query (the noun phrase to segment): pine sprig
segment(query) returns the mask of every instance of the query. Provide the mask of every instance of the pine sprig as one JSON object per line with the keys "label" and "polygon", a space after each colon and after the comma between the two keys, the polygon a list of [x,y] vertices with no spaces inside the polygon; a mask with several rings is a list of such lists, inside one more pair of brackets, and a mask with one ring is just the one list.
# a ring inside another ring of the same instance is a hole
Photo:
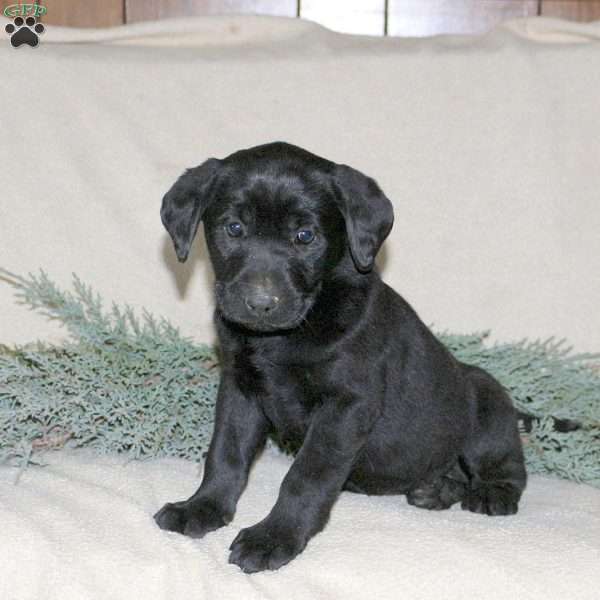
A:
{"label": "pine sprig", "polygon": [[[19,347],[0,346],[0,461],[22,466],[39,460],[43,451],[65,447],[90,447],[101,453],[120,452],[138,460],[158,456],[175,456],[199,460],[207,448],[212,431],[215,396],[218,384],[218,365],[214,350],[184,337],[166,320],[143,311],[140,318],[129,305],[106,308],[100,296],[73,274],[73,292],[61,290],[43,271],[23,278],[0,268],[0,278],[14,287],[19,302],[63,324],[71,336],[61,347],[40,343]],[[544,473],[600,486],[600,355],[574,355],[564,342],[553,340],[486,345],[488,332],[457,336],[446,332],[438,335],[461,361],[480,366],[494,374],[509,391],[518,408],[539,418],[524,439],[529,472]],[[578,430],[563,434],[555,430],[552,417],[575,419],[582,425]]]}
{"label": "pine sprig", "polygon": [[59,348],[41,342],[23,347],[0,349],[0,462],[22,465],[41,450],[51,448],[89,446],[100,452],[123,452],[134,458],[168,455],[199,459],[207,447],[212,429],[212,417],[218,374],[215,353],[207,346],[194,344],[164,319],[158,319],[144,311],[140,320],[131,308],[112,305],[111,311],[104,311],[100,296],[74,276],[73,293],[62,291],[43,272],[24,278],[0,269],[0,275],[16,287],[19,301],[66,326],[72,338]]}

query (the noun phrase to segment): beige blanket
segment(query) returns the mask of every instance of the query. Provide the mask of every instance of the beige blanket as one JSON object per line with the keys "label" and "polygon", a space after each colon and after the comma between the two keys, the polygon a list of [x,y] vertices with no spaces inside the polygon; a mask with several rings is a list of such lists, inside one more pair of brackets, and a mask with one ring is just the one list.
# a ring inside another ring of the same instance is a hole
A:
{"label": "beige blanket", "polygon": [[0,467],[0,555],[0,599],[9,600],[368,600],[597,600],[600,585],[600,492],[594,488],[533,476],[516,516],[491,518],[454,508],[439,512],[413,508],[400,496],[372,497],[343,492],[333,509],[327,528],[311,540],[302,554],[278,571],[246,575],[236,566],[228,564],[228,548],[240,529],[254,524],[266,516],[276,500],[279,486],[290,464],[289,458],[269,449],[258,459],[232,524],[198,540],[158,529],[151,514],[165,502],[190,496],[199,482],[199,468],[191,463],[175,459],[126,464],[123,459],[91,457],[87,453],[53,455],[45,469],[26,471],[16,488],[11,483],[13,475]]}

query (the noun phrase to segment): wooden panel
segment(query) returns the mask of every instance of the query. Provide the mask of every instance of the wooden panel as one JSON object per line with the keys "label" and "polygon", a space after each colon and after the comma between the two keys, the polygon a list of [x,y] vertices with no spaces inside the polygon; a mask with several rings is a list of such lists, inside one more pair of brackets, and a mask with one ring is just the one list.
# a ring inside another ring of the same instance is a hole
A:
{"label": "wooden panel", "polygon": [[[47,24],[77,27],[108,27],[123,24],[124,20],[123,13],[123,0],[97,0],[82,2],[71,0],[38,0],[39,4],[47,8],[47,12],[40,20]],[[15,0],[0,0],[0,7],[2,12],[6,6],[17,4],[33,4],[34,0],[19,2]]]}
{"label": "wooden panel", "polygon": [[[389,9],[387,28],[389,35],[420,36],[447,33],[480,33],[488,30],[504,20],[521,16],[532,16],[540,12],[544,15],[580,21],[600,20],[600,0],[386,0],[300,0],[45,0],[40,1],[48,9],[43,19],[44,23],[80,27],[105,27],[122,24],[125,19],[129,22],[190,15],[231,14],[264,14],[296,17],[299,4],[301,16],[339,31],[380,35],[384,33],[386,3]],[[0,0],[0,9],[18,3],[14,0]]]}
{"label": "wooden panel", "polygon": [[544,16],[555,17],[572,20],[581,21],[587,21],[600,20],[600,0],[542,0],[541,9],[541,14]]}
{"label": "wooden panel", "polygon": [[233,14],[258,14],[295,17],[297,13],[297,0],[124,0],[126,18],[127,22],[145,21],[165,18],[198,15]]}
{"label": "wooden panel", "polygon": [[349,33],[384,35],[385,11],[385,0],[300,0],[300,17],[317,22],[333,30]]}
{"label": "wooden panel", "polygon": [[512,18],[537,15],[539,6],[538,0],[389,0],[388,29],[389,35],[406,36],[424,36],[448,33],[468,33],[473,34],[487,32],[502,21]]}

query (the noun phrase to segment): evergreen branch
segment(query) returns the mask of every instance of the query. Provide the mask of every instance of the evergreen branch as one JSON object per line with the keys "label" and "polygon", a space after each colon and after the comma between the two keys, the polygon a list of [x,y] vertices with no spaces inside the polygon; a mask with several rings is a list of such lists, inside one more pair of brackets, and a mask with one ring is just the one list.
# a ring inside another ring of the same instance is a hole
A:
{"label": "evergreen branch", "polygon": [[[44,451],[65,447],[88,446],[101,453],[120,452],[137,459],[171,455],[200,461],[210,442],[218,377],[217,358],[213,349],[183,337],[174,325],[143,310],[140,318],[129,305],[105,308],[100,296],[73,274],[73,293],[59,289],[44,272],[23,277],[0,268],[0,279],[15,287],[18,302],[64,324],[71,337],[60,347],[41,343],[16,347],[0,346],[0,461],[23,467],[36,461]],[[486,346],[489,331],[462,336],[445,332],[438,335],[460,360],[487,369],[506,387],[519,409],[536,417],[523,440],[529,472],[548,474],[600,486],[600,354],[574,354],[564,341],[550,339]],[[572,420],[579,424],[574,431],[557,431],[554,418]]]}

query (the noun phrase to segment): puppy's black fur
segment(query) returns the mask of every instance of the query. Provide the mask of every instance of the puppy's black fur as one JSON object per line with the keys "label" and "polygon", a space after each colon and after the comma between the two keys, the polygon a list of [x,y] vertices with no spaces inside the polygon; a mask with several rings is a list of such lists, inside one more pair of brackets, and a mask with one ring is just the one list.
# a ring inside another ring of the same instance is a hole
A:
{"label": "puppy's black fur", "polygon": [[424,325],[410,306],[379,278],[372,264],[393,223],[392,205],[373,180],[347,166],[335,164],[289,144],[273,143],[234,153],[223,160],[211,159],[181,176],[163,199],[161,215],[181,262],[185,260],[200,222],[204,222],[207,243],[216,278],[216,323],[222,354],[222,378],[217,400],[215,424],[201,486],[189,500],[167,504],[154,516],[160,527],[197,538],[230,522],[246,482],[250,465],[270,432],[299,449],[272,510],[260,523],[242,530],[232,543],[230,561],[248,572],[279,568],[302,551],[310,538],[322,529],[341,490],[370,494],[406,494],[409,503],[427,509],[444,509],[460,501],[464,509],[489,515],[514,514],[527,480],[515,411],[502,386],[484,370],[458,362]]}

